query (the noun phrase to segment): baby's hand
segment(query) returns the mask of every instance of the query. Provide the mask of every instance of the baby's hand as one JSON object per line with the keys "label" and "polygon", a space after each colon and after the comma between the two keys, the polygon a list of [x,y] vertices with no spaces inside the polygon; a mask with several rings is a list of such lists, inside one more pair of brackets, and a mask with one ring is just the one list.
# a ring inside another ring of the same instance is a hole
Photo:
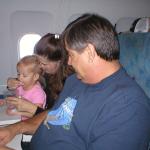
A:
{"label": "baby's hand", "polygon": [[16,78],[8,78],[7,83],[7,85],[9,89],[14,90],[18,87],[24,84]]}

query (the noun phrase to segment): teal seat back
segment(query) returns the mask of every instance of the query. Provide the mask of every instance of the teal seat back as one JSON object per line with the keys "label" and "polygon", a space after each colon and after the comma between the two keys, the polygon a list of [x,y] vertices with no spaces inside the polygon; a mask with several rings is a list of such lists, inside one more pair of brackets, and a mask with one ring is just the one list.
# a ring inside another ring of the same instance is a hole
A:
{"label": "teal seat back", "polygon": [[124,67],[130,76],[134,78],[137,82],[143,89],[148,96],[150,97],[150,33],[125,33],[119,35],[120,53],[120,62]]}

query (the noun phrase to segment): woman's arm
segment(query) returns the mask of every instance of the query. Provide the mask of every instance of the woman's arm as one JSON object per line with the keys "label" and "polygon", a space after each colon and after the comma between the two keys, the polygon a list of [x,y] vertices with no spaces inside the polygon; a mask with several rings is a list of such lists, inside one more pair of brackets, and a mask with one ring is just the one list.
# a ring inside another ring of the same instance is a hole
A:
{"label": "woman's arm", "polygon": [[24,121],[19,122],[11,125],[9,125],[5,127],[0,128],[0,145],[5,145],[9,142],[18,134],[26,133],[27,134],[34,134],[37,129],[42,122],[43,122],[47,115],[47,111],[45,111],[31,118]]}

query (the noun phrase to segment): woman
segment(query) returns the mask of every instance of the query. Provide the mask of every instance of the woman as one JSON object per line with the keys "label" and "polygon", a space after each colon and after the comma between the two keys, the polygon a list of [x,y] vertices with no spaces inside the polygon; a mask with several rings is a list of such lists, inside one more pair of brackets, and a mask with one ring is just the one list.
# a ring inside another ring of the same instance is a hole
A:
{"label": "woman", "polygon": [[[68,76],[73,73],[73,70],[67,64],[67,56],[65,51],[62,46],[61,41],[58,35],[48,33],[39,40],[35,47],[34,52],[38,57],[40,61],[41,65],[41,67],[43,70],[43,84],[44,90],[46,94],[46,109],[50,109],[54,104],[60,93],[63,87],[65,81]],[[31,114],[30,118],[31,117],[45,110],[42,109],[42,108],[28,101],[23,98],[12,97],[8,97],[6,102],[15,106],[17,110],[18,111],[13,114],[19,114],[22,112],[27,112]],[[13,90],[17,88],[17,87],[21,85],[21,82],[16,78],[9,78],[7,82],[8,89]],[[23,140],[22,139],[21,145],[23,150],[29,150],[29,142],[23,142]]]}
{"label": "woman", "polygon": [[[53,106],[63,87],[65,80],[69,75],[73,73],[73,72],[72,68],[67,65],[67,57],[66,53],[63,49],[59,35],[52,34],[48,33],[40,39],[38,43],[35,46],[34,53],[38,56],[41,63],[41,66],[44,72],[43,76],[44,81],[43,85],[47,96],[46,107],[48,109],[49,109]],[[25,99],[15,98],[10,98],[6,101],[9,103],[15,105],[18,111],[30,111],[33,115],[39,112],[39,111],[43,111],[38,107],[37,106],[27,102]],[[17,88],[21,83],[20,82],[17,78],[9,78],[7,82],[8,89],[12,90]]]}

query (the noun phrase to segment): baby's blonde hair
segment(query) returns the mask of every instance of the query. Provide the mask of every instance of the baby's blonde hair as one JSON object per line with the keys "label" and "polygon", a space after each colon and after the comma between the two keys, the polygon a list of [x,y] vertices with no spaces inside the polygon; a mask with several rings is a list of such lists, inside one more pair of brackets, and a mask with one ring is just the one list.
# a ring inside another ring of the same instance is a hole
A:
{"label": "baby's blonde hair", "polygon": [[40,66],[40,62],[37,56],[35,55],[30,55],[23,57],[17,64],[17,68],[21,65],[26,65],[24,66],[29,67],[30,71],[35,72],[33,73],[38,73],[40,76],[42,74],[42,70]]}

